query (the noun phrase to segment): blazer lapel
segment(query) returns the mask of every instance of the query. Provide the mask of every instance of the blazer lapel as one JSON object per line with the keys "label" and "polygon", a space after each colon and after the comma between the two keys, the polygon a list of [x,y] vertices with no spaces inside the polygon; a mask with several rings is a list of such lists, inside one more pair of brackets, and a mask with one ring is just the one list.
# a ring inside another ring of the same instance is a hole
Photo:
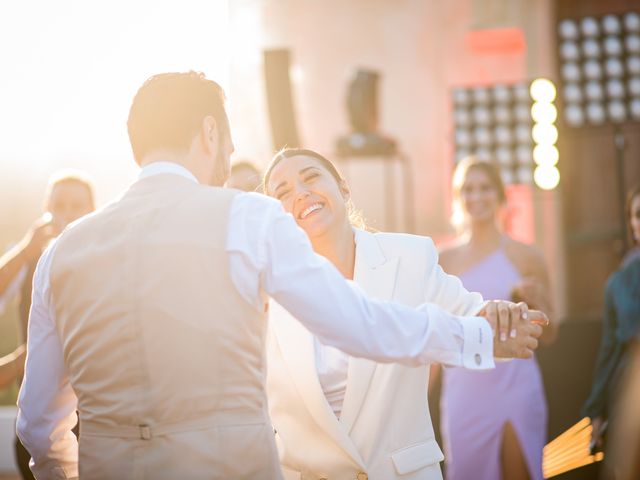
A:
{"label": "blazer lapel", "polygon": [[270,307],[270,324],[281,351],[289,373],[298,391],[315,422],[324,429],[326,433],[352,457],[353,461],[364,468],[364,462],[347,433],[336,417],[326,399],[318,378],[315,363],[313,335],[280,305],[272,301]]}
{"label": "blazer lapel", "polygon": [[[374,234],[361,230],[356,229],[356,252],[354,280],[369,296],[382,300],[389,300],[393,298],[398,262],[398,258],[386,258],[379,245]],[[369,360],[350,357],[349,362],[347,386],[340,421],[344,425],[347,432],[351,432],[369,388],[377,364]]]}

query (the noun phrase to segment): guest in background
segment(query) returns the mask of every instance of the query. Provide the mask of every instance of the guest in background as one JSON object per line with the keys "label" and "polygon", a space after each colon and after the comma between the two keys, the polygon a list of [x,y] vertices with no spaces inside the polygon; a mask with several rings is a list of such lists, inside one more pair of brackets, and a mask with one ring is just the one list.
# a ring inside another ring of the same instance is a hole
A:
{"label": "guest in background", "polygon": [[[368,478],[372,480],[410,479],[430,480],[441,479],[440,464],[442,453],[434,437],[427,400],[428,368],[386,364],[351,357],[336,349],[322,345],[289,314],[273,301],[270,309],[269,364],[267,379],[270,412],[278,437],[280,458],[286,478]],[[437,252],[431,238],[398,233],[372,233],[361,228],[363,223],[351,205],[348,186],[333,163],[314,151],[302,149],[283,150],[275,156],[265,176],[265,192],[279,200],[309,237],[315,251],[331,261],[346,278],[353,280],[368,293],[382,299],[391,299],[411,305],[432,302],[453,313],[467,316],[484,315],[482,296],[465,290],[458,279],[444,273],[438,264]],[[459,323],[429,326],[439,339],[430,344],[429,356],[432,361],[474,369],[486,368],[491,362],[491,354],[470,356],[463,354],[474,341],[468,336],[479,319],[472,318]],[[467,397],[467,408],[474,405]],[[500,302],[502,307],[508,308],[507,302]]]}
{"label": "guest in background", "polygon": [[637,343],[640,329],[640,184],[630,191],[627,198],[626,211],[627,225],[632,247],[625,256],[619,269],[608,279],[605,290],[605,303],[603,317],[602,338],[596,362],[593,382],[590,394],[583,408],[583,414],[591,419],[592,427],[592,445],[603,447],[602,437],[606,427],[616,416],[616,404],[620,397],[619,392],[621,381],[631,359],[630,354],[632,344]]}
{"label": "guest in background", "polygon": [[226,187],[238,189],[247,192],[254,192],[259,189],[261,182],[261,172],[253,163],[247,160],[236,161],[231,165],[230,176],[226,183]]}
{"label": "guest in background", "polygon": [[[28,319],[31,302],[32,279],[37,262],[48,242],[62,231],[70,223],[94,210],[94,196],[92,183],[85,173],[76,171],[66,170],[53,174],[49,181],[45,197],[44,209],[46,213],[35,222],[20,242],[0,259],[0,311],[14,296],[19,295],[19,316],[23,341],[26,343]],[[0,360],[0,388],[2,384],[2,378],[15,380],[22,377],[25,359],[25,349],[23,344],[11,354]],[[34,479],[29,467],[30,455],[15,436],[15,449],[16,461],[23,479]]]}
{"label": "guest in background", "polygon": [[[547,408],[540,369],[534,357],[497,364],[495,370],[479,374],[461,369],[444,370],[441,401],[441,427],[446,459],[446,476],[448,480],[542,479],[542,451],[546,440]],[[499,210],[506,201],[505,190],[498,170],[490,163],[468,158],[459,163],[453,177],[454,216],[461,220],[462,233],[456,246],[441,252],[440,264],[447,273],[458,276],[467,290],[479,292],[486,298],[523,300],[531,307],[550,313],[549,282],[543,257],[535,248],[516,241],[503,233],[498,224]],[[553,324],[543,332],[542,341],[549,341],[556,335]]]}

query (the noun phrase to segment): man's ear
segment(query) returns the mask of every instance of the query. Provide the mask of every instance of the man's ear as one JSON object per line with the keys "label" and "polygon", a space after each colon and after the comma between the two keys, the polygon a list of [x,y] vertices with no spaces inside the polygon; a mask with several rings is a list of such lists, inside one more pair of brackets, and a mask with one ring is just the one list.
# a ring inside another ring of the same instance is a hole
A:
{"label": "man's ear", "polygon": [[339,188],[342,195],[345,201],[346,201],[350,200],[351,194],[349,186],[347,182],[343,179],[339,181]]}
{"label": "man's ear", "polygon": [[203,120],[200,133],[200,137],[202,146],[204,150],[208,153],[213,153],[217,152],[218,148],[219,136],[219,131],[216,120],[211,116],[206,116]]}

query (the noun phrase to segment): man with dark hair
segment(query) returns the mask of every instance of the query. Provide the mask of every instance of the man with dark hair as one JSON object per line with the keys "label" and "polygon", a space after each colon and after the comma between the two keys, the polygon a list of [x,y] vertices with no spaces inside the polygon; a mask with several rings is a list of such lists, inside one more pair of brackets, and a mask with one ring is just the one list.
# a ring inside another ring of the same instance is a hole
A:
{"label": "man with dark hair", "polygon": [[[493,347],[490,322],[478,317],[456,317],[426,303],[415,310],[398,305],[371,300],[351,286],[329,262],[313,253],[307,238],[277,201],[261,195],[220,188],[227,178],[232,147],[221,87],[198,73],[157,74],[143,85],[133,100],[128,123],[130,140],[137,163],[142,167],[139,178],[118,200],[67,229],[45,252],[36,269],[25,381],[19,397],[18,433],[32,455],[32,470],[41,478],[81,478],[226,479],[281,479],[273,432],[268,418],[264,384],[264,352],[267,296],[272,296],[324,342],[359,357],[417,365],[427,363],[429,348],[449,351],[452,364],[491,368],[492,354],[530,356],[542,328],[522,319],[522,310],[514,308],[511,319],[519,335]],[[444,339],[437,332],[439,324],[460,324],[459,335]],[[80,448],[71,432],[77,407],[80,419]]]}

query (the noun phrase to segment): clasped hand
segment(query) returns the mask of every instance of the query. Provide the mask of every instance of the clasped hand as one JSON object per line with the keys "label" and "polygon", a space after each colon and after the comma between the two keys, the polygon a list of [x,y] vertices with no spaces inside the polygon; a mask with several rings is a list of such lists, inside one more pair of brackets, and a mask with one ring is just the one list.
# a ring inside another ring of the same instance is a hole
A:
{"label": "clasped hand", "polygon": [[538,339],[542,333],[542,327],[549,324],[548,317],[542,312],[538,310],[529,310],[525,302],[516,303],[498,300],[493,300],[488,302],[478,315],[487,319],[494,333],[494,356],[508,358],[531,358],[538,345]]}

